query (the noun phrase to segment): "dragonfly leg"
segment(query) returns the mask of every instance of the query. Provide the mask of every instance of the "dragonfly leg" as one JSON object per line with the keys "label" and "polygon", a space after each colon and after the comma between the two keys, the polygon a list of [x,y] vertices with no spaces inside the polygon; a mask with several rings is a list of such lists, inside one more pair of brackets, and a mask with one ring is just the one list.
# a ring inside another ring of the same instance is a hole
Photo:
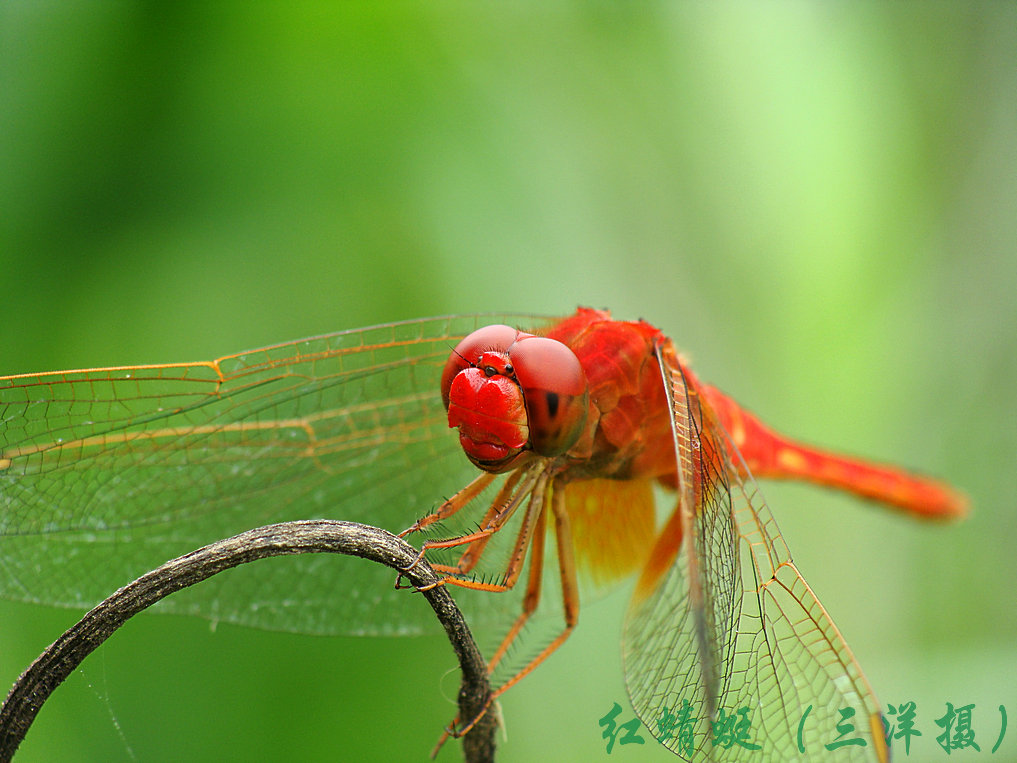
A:
{"label": "dragonfly leg", "polygon": [[[522,496],[529,492],[530,498],[522,524],[517,535],[515,544],[503,574],[501,583],[484,582],[457,577],[458,571],[451,574],[435,585],[451,584],[470,589],[497,593],[511,590],[517,581],[534,533],[534,525],[541,525],[548,478],[546,472],[538,475],[535,486],[531,492],[525,486],[511,503],[518,505]],[[472,534],[456,540],[472,540],[470,545],[486,543],[494,533],[500,529],[514,509],[507,510],[499,515],[497,525]],[[456,569],[439,565],[433,568],[439,571]],[[479,560],[479,555],[472,560],[471,567]],[[425,543],[425,550],[430,547]]]}
{"label": "dragonfly leg", "polygon": [[[472,570],[490,539],[514,513],[526,491],[521,489],[518,494],[513,495],[521,474],[512,475],[501,488],[479,524],[480,530],[474,533],[440,541],[424,542],[424,549],[439,548],[449,548],[460,545],[468,545],[467,549],[460,558],[456,565],[433,565],[434,570],[455,575],[466,574]],[[526,485],[533,484],[529,480]]]}
{"label": "dragonfly leg", "polygon": [[[517,619],[488,664],[488,673],[492,672],[520,631],[539,604],[542,580],[546,531],[546,511],[540,511],[535,524],[530,557],[530,567],[526,591],[523,601],[523,612]],[[433,758],[449,736],[457,738],[467,733],[490,709],[496,695],[493,694],[485,704],[481,711],[470,723],[463,727],[459,727],[460,720],[458,714],[444,730],[431,756]]]}
{"label": "dragonfly leg", "polygon": [[402,538],[411,533],[419,531],[436,522],[449,518],[468,504],[487,487],[491,484],[496,475],[484,472],[448,499],[435,511],[419,519],[410,527],[399,533],[398,537]]}
{"label": "dragonfly leg", "polygon": [[[448,500],[435,512],[419,520],[410,528],[400,533],[398,537],[404,537],[433,523],[450,517],[474,499],[493,480],[494,475],[484,473]],[[491,533],[475,533],[470,536],[462,536],[444,541],[432,541],[424,544],[414,561],[397,576],[395,588],[400,589],[414,587],[401,585],[403,574],[412,570],[424,559],[427,549],[439,547],[450,547],[467,543],[479,542],[482,549]],[[518,504],[506,505],[507,497],[519,480],[520,474],[513,474],[506,482],[486,514],[481,527],[486,528],[502,513]],[[445,565],[437,565],[433,568],[438,572],[456,574],[454,569]]]}
{"label": "dragonfly leg", "polygon": [[530,554],[530,565],[527,586],[523,601],[523,610],[488,663],[488,672],[491,673],[500,661],[509,647],[540,603],[546,532],[546,511],[542,511],[536,523],[535,533]]}
{"label": "dragonfly leg", "polygon": [[[516,473],[505,481],[488,510],[480,530],[444,540],[428,540],[422,544],[416,558],[396,579],[396,588],[413,588],[401,584],[403,574],[412,570],[423,560],[426,552],[434,548],[453,548],[460,545],[469,546],[457,566],[433,565],[433,571],[447,575],[429,588],[447,583],[462,583],[457,576],[466,574],[476,566],[484,547],[490,539],[516,512],[525,497],[533,491],[535,483],[539,483],[537,491],[542,493],[546,477],[542,471],[531,470],[521,486],[517,485],[522,475]],[[502,587],[485,587],[481,590],[507,590]],[[464,567],[463,559],[467,561]]]}
{"label": "dragonfly leg", "polygon": [[[505,498],[517,485],[519,479],[518,475],[512,475],[498,495],[485,517],[486,522],[479,531],[441,540],[424,541],[417,558],[402,571],[407,572],[416,567],[430,549],[449,548],[478,543],[481,549],[493,534],[499,530],[509,520],[524,498],[531,490],[536,482],[541,479],[542,472],[532,470],[523,484],[516,489],[510,500]],[[454,567],[443,565],[436,565],[436,571],[457,574]],[[477,479],[472,484],[459,493],[463,493],[477,483]],[[396,582],[396,587],[400,588],[401,573]],[[475,559],[470,566],[477,564]]]}
{"label": "dragonfly leg", "polygon": [[492,693],[492,701],[518,682],[555,651],[565,642],[577,624],[579,611],[578,586],[570,522],[564,501],[564,494],[560,487],[552,492],[551,507],[554,515],[556,543],[558,557],[565,625],[565,629],[526,666]]}
{"label": "dragonfly leg", "polygon": [[[469,574],[477,564],[486,546],[494,534],[490,533],[469,543],[456,565],[433,565],[433,569],[439,572],[460,576]],[[483,528],[490,528],[510,502],[512,493],[521,475],[517,472],[507,480],[488,509],[479,526]]]}
{"label": "dragonfly leg", "polygon": [[[551,505],[555,521],[556,546],[558,554],[565,624],[564,630],[532,660],[517,673],[492,692],[483,710],[467,724],[457,729],[458,717],[446,731],[442,741],[449,736],[459,737],[467,733],[484,715],[497,698],[527,675],[562,645],[570,635],[578,621],[579,605],[578,586],[570,523],[563,499],[563,493],[560,488],[552,492]],[[489,665],[489,669],[500,660],[509,644],[516,636],[539,602],[540,574],[531,566],[530,578],[524,603],[524,612],[516,622]],[[534,540],[534,561],[543,561],[543,541]],[[543,526],[544,522],[539,520],[538,525]]]}

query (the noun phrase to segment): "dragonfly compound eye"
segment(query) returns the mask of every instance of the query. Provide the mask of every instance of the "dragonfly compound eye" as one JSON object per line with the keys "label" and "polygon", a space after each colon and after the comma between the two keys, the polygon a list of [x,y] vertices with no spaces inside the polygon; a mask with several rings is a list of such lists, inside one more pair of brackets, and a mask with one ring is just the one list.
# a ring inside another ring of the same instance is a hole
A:
{"label": "dragonfly compound eye", "polygon": [[550,457],[564,453],[576,443],[585,428],[588,406],[588,387],[586,375],[577,357],[566,345],[550,338],[522,335],[508,350],[525,403],[529,424],[531,447],[537,454]]}

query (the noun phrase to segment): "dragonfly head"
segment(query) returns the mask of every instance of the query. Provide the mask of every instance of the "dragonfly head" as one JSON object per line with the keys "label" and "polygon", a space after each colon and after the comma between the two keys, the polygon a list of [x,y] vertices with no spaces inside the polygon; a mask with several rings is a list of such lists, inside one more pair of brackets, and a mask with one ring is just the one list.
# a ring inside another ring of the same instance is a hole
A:
{"label": "dragonfly head", "polygon": [[504,325],[492,325],[477,330],[462,340],[449,357],[442,376],[442,395],[451,427],[459,429],[461,444],[468,458],[481,469],[492,472],[503,472],[515,468],[533,455],[553,457],[568,451],[582,434],[586,421],[589,394],[586,375],[576,355],[565,345],[553,339],[535,336]]}

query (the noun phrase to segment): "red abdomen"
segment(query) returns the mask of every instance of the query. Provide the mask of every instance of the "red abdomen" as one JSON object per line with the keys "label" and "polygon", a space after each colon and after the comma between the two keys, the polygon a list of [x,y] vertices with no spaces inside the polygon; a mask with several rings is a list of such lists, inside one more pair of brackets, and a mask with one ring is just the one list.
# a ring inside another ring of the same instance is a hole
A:
{"label": "red abdomen", "polygon": [[[566,453],[572,460],[562,477],[583,479],[598,477],[616,479],[656,478],[672,488],[677,484],[675,445],[663,378],[656,353],[658,344],[670,342],[660,331],[647,323],[614,321],[607,312],[582,308],[545,334],[569,346],[578,358],[589,381],[589,412],[583,437]],[[848,492],[928,518],[952,518],[966,514],[966,499],[945,483],[891,466],[886,466],[808,446],[774,432],[714,387],[701,385],[684,365],[681,369],[693,395],[698,397],[703,411],[703,445],[713,441],[710,432],[723,433],[728,452],[740,452],[749,471],[757,477],[803,480]],[[731,467],[744,471],[737,457]]]}

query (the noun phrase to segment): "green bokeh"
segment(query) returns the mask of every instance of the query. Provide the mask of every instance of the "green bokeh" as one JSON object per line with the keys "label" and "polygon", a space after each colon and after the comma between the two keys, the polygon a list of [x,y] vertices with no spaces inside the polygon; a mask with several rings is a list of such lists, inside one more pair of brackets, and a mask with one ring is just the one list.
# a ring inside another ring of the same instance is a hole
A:
{"label": "green bokeh", "polygon": [[[982,753],[996,741],[999,703],[1017,713],[1013,538],[1017,529],[1017,359],[1017,7],[1012,4],[480,4],[402,2],[348,5],[3,3],[0,14],[0,374],[100,365],[205,359],[272,342],[400,318],[484,310],[565,313],[581,302],[657,323],[689,353],[698,371],[779,426],[810,440],[903,462],[953,480],[972,496],[973,517],[962,526],[928,527],[801,486],[763,486],[801,569],[837,620],[884,704],[917,699],[927,725],[909,760],[941,760],[932,721],[945,707],[974,702]],[[453,711],[454,660],[441,638],[366,640],[297,637],[146,615],[94,655],[42,712],[22,751],[21,760],[337,759],[422,760]],[[598,719],[625,697],[618,650],[623,593],[583,609],[581,626],[565,649],[505,697],[503,761],[601,759]],[[9,683],[76,614],[5,602],[0,607],[0,681]],[[614,750],[622,761],[672,759],[648,744]],[[999,754],[1017,758],[1013,732]]]}

